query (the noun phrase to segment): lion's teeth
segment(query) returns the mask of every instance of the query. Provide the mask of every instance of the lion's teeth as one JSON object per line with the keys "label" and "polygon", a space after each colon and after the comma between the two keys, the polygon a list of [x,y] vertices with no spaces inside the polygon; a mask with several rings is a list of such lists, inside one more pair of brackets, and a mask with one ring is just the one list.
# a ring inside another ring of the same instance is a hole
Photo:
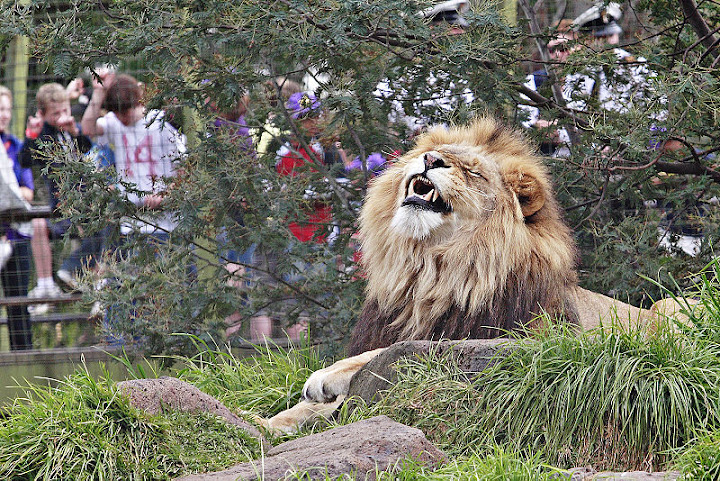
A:
{"label": "lion's teeth", "polygon": [[438,198],[439,196],[436,189],[435,188],[432,192],[432,198],[431,202],[435,202]]}

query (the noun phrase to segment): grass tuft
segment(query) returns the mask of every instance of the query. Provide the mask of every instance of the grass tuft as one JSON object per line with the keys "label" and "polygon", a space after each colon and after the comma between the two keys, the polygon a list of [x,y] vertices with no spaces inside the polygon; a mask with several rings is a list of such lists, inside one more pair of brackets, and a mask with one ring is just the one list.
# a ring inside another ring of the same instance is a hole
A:
{"label": "grass tuft", "polygon": [[165,479],[192,472],[217,470],[241,461],[255,458],[259,450],[257,442],[240,429],[206,414],[194,415],[179,413],[151,416],[130,406],[127,398],[121,396],[106,372],[97,381],[85,370],[79,370],[54,387],[30,385],[26,390],[27,397],[17,399],[7,410],[7,418],[0,420],[0,479],[27,480],[71,479],[76,480],[130,480]]}
{"label": "grass tuft", "polygon": [[656,470],[668,464],[670,451],[684,445],[702,431],[720,426],[720,366],[718,348],[705,343],[700,349],[692,340],[678,334],[663,332],[649,338],[638,332],[611,332],[578,335],[556,330],[549,330],[518,343],[508,356],[493,367],[481,372],[472,383],[447,359],[410,360],[404,363],[400,381],[379,404],[352,415],[356,418],[384,413],[398,421],[418,427],[449,454],[462,457],[477,449],[489,449],[497,445],[527,453],[542,453],[548,463],[562,467],[591,465],[599,469],[635,469]]}
{"label": "grass tuft", "polygon": [[177,377],[194,385],[204,392],[216,398],[232,409],[251,411],[260,416],[271,416],[296,404],[301,396],[304,383],[312,372],[323,367],[322,362],[316,354],[316,350],[309,347],[293,347],[286,349],[272,345],[258,345],[254,356],[242,358],[235,357],[229,349],[205,349],[196,356],[178,359],[183,366],[177,373]]}

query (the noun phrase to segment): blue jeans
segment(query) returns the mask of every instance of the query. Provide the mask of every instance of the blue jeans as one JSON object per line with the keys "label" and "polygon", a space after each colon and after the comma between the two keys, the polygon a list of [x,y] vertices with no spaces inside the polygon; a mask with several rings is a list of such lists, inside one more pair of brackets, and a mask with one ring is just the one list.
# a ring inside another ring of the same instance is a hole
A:
{"label": "blue jeans", "polygon": [[112,227],[108,226],[103,229],[92,236],[83,238],[81,240],[80,246],[71,253],[63,262],[60,269],[65,270],[74,275],[78,274],[83,268],[93,268],[97,263],[98,258],[102,255],[106,242],[110,235]]}

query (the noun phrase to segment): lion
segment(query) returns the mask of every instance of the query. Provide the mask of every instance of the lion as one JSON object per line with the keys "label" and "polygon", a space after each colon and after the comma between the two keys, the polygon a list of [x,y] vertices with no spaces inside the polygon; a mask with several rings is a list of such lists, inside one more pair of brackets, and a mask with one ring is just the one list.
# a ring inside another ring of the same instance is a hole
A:
{"label": "lion", "polygon": [[263,423],[273,431],[292,431],[310,419],[333,412],[346,395],[352,375],[387,346],[402,340],[483,339],[498,337],[510,331],[539,329],[543,313],[586,330],[610,323],[626,328],[658,317],[658,310],[668,315],[679,308],[662,302],[648,311],[579,287],[576,266],[578,256],[571,232],[555,199],[549,174],[522,134],[491,118],[480,118],[467,127],[435,127],[419,137],[413,149],[371,182],[360,217],[363,266],[368,278],[363,312],[352,333],[348,351],[351,356],[312,374],[304,385],[302,402]]}

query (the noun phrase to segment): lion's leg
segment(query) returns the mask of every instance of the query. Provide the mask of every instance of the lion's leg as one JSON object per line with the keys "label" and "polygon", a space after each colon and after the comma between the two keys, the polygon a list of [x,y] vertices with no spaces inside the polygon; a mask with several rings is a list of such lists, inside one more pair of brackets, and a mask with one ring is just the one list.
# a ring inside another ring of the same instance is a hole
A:
{"label": "lion's leg", "polygon": [[328,367],[316,371],[309,377],[304,386],[303,391],[303,398],[306,400],[320,403],[324,403],[332,401],[338,396],[347,394],[352,376],[371,360],[386,349],[380,348],[371,351],[367,351],[361,354],[340,360]]}
{"label": "lion's leg", "polygon": [[291,433],[296,431],[301,427],[320,418],[328,418],[337,408],[341,404],[348,392],[351,378],[358,371],[368,362],[382,352],[386,348],[381,348],[372,351],[368,351],[359,355],[343,359],[326,368],[318,370],[311,375],[306,382],[303,389],[303,400],[291,408],[284,411],[269,419],[254,416],[254,421],[274,433]]}
{"label": "lion's leg", "polygon": [[327,403],[319,403],[307,401],[301,401],[291,408],[284,411],[269,419],[259,418],[255,418],[256,422],[275,434],[289,433],[293,433],[305,425],[321,419],[329,419],[344,399],[346,396],[338,396],[333,402]]}
{"label": "lion's leg", "polygon": [[675,322],[678,322],[686,326],[690,326],[691,322],[688,313],[693,311],[698,304],[698,301],[691,299],[685,299],[681,301],[671,298],[665,298],[654,303],[649,310],[650,319],[653,324],[653,330],[657,329],[660,324],[670,322],[672,328],[676,327]]}

